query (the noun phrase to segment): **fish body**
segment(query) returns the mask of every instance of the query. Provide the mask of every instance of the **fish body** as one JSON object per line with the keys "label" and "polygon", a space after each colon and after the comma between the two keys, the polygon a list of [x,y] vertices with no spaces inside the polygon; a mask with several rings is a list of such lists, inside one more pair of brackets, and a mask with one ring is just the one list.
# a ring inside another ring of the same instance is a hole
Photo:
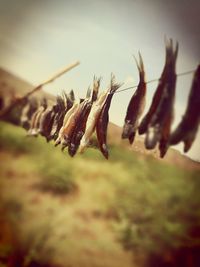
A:
{"label": "fish body", "polygon": [[99,147],[100,150],[106,159],[108,159],[109,155],[108,149],[107,146],[107,131],[109,119],[109,109],[111,104],[112,98],[115,92],[120,86],[119,84],[114,83],[114,77],[112,77],[111,82],[110,90],[107,95],[106,98],[105,103],[104,103],[99,116],[97,120],[96,127],[97,138]]}
{"label": "fish body", "polygon": [[199,64],[194,74],[193,81],[191,87],[189,96],[187,106],[185,113],[182,118],[181,122],[178,125],[176,129],[172,133],[170,137],[170,142],[169,140],[170,145],[175,145],[182,141],[183,141],[184,145],[184,152],[188,152],[192,145],[197,134],[198,129],[200,121],[200,70],[200,66]]}
{"label": "fish body", "polygon": [[169,50],[166,46],[166,53],[164,69],[163,70],[160,78],[158,84],[156,91],[153,97],[153,99],[150,107],[147,113],[142,120],[138,128],[138,131],[140,135],[146,133],[148,128],[149,122],[150,124],[151,119],[155,112],[159,103],[161,97],[163,93],[165,85],[167,72],[168,66]]}
{"label": "fish body", "polygon": [[22,110],[22,111],[20,119],[20,125],[27,130],[29,129],[28,117],[27,113],[28,114],[30,107],[30,103],[28,102],[24,107]]}
{"label": "fish body", "polygon": [[93,82],[93,88],[92,90],[88,89],[86,97],[83,104],[82,105],[79,118],[77,118],[77,122],[74,128],[68,149],[69,155],[74,156],[79,148],[80,142],[85,132],[87,120],[92,107],[93,103],[97,98],[99,90],[100,84],[100,77],[98,80],[95,76]]}
{"label": "fish body", "polygon": [[107,91],[103,92],[102,92],[97,100],[94,102],[89,114],[87,121],[86,126],[85,132],[81,140],[80,145],[79,151],[82,152],[83,152],[89,143],[90,139],[92,135],[95,130],[96,123],[99,116],[102,108],[107,96]]}
{"label": "fish body", "polygon": [[33,114],[31,118],[30,127],[29,132],[28,130],[28,135],[33,136],[37,136],[38,134],[39,124],[42,113],[44,112],[47,107],[47,104],[45,103],[38,107],[38,108]]}
{"label": "fish body", "polygon": [[124,123],[122,135],[122,139],[124,139],[128,138],[131,145],[133,143],[137,129],[139,124],[139,120],[144,110],[145,106],[146,87],[145,76],[144,67],[141,55],[139,53],[140,60],[140,64],[137,63],[137,61],[136,61],[139,73],[140,78],[138,86],[135,92],[130,101],[128,106]]}
{"label": "fish body", "polygon": [[67,108],[65,99],[62,97],[57,97],[57,104],[56,102],[57,110],[54,119],[51,131],[49,138],[51,140],[56,140],[58,136],[60,130],[63,124],[64,117],[66,112],[68,108]]}
{"label": "fish body", "polygon": [[74,107],[73,112],[72,110],[71,114],[68,119],[64,127],[62,135],[63,135],[63,138],[61,144],[64,146],[62,147],[67,147],[70,143],[74,128],[75,128],[77,122],[80,115],[81,110],[83,103],[83,102],[81,103],[77,103]]}
{"label": "fish body", "polygon": [[47,141],[49,141],[49,136],[51,132],[52,127],[55,115],[56,108],[54,104],[53,106],[49,106],[43,113],[40,121],[39,131],[42,136],[46,137]]}
{"label": "fish body", "polygon": [[178,51],[178,43],[173,51],[173,44],[171,39],[168,48],[168,53],[166,73],[165,79],[163,82],[163,91],[160,97],[160,99],[155,111],[154,112],[149,123],[145,140],[145,144],[147,149],[153,149],[158,142],[159,144],[160,156],[163,157],[166,153],[169,146],[169,142],[171,127],[173,121],[174,115],[174,109],[173,111],[175,95],[176,81],[176,74],[175,70]]}
{"label": "fish body", "polygon": [[86,100],[83,104],[79,113],[79,116],[77,116],[77,122],[75,125],[68,148],[68,151],[69,155],[74,156],[76,153],[80,144],[80,141],[84,134],[86,126],[87,119],[90,112],[92,106],[92,102],[91,102],[88,100]]}
{"label": "fish body", "polygon": [[28,130],[30,128],[31,118],[33,114],[34,114],[38,107],[38,105],[35,99],[33,98],[29,100],[22,110],[20,118],[20,124],[24,129]]}
{"label": "fish body", "polygon": [[63,122],[63,126],[61,128],[59,132],[58,137],[55,143],[55,145],[57,145],[61,143],[64,143],[64,136],[66,131],[70,124],[73,117],[73,115],[76,111],[76,110],[78,107],[79,103],[74,103],[72,107],[66,112]]}

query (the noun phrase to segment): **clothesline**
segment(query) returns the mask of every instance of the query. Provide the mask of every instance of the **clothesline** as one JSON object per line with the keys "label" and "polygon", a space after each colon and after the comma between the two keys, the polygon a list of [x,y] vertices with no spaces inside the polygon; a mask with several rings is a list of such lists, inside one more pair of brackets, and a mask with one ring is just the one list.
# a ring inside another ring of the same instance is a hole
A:
{"label": "clothesline", "polygon": [[[129,87],[116,91],[114,94],[118,93],[132,89],[137,88],[138,85],[134,85],[134,86]],[[195,71],[196,70],[191,70],[189,71],[188,71],[177,74],[177,77],[182,76],[183,76],[194,73]],[[149,81],[146,82],[146,84],[147,84],[159,81],[158,77],[157,79],[153,79]]]}

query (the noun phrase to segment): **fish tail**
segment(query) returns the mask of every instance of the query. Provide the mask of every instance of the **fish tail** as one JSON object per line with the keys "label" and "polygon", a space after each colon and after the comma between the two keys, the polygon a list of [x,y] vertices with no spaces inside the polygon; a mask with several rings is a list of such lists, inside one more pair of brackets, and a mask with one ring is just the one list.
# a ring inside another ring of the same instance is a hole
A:
{"label": "fish tail", "polygon": [[139,63],[137,59],[134,55],[133,55],[135,62],[137,66],[138,70],[140,74],[140,75],[144,76],[145,71],[144,70],[144,65],[142,57],[140,51],[138,52],[139,56]]}

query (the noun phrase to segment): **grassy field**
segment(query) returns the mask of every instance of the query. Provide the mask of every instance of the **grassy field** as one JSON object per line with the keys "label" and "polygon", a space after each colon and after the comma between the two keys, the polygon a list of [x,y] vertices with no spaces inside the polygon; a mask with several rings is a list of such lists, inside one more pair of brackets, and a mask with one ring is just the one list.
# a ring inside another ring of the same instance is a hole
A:
{"label": "grassy field", "polygon": [[122,147],[113,145],[110,147],[111,155],[109,162],[105,160],[97,149],[88,149],[85,154],[70,158],[66,152],[61,152],[59,147],[55,148],[52,143],[47,144],[43,137],[35,138],[26,137],[26,133],[23,129],[1,122],[0,127],[0,189],[0,221],[1,225],[0,240],[0,266],[7,266],[7,262],[11,260],[10,266],[18,266],[12,261],[19,262],[19,266],[69,266],[74,267],[83,266],[92,267],[142,266],[142,258],[149,253],[162,253],[163,250],[177,248],[186,245],[190,246],[199,242],[199,238],[191,238],[190,230],[200,225],[200,214],[199,209],[200,197],[198,193],[200,171],[187,171],[156,160],[150,157],[141,157],[137,154]]}

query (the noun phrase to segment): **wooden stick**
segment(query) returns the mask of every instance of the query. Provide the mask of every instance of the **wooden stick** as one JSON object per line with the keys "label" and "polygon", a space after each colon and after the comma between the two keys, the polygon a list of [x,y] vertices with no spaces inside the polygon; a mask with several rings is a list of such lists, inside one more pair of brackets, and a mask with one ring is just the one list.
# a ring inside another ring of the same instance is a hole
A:
{"label": "wooden stick", "polygon": [[29,92],[24,96],[27,97],[39,90],[43,88],[42,87],[52,82],[56,79],[63,75],[64,74],[80,64],[80,62],[78,61],[72,64],[67,67],[66,67],[55,74],[51,77],[40,84],[34,88],[33,89],[33,90]]}
{"label": "wooden stick", "polygon": [[9,106],[0,112],[0,118],[2,118],[6,116],[15,106],[21,102],[26,98],[38,91],[42,89],[42,87],[52,82],[56,79],[58,78],[75,67],[79,65],[81,63],[78,61],[66,67],[52,76],[48,79],[41,83],[35,87],[30,91],[23,96],[15,99]]}

